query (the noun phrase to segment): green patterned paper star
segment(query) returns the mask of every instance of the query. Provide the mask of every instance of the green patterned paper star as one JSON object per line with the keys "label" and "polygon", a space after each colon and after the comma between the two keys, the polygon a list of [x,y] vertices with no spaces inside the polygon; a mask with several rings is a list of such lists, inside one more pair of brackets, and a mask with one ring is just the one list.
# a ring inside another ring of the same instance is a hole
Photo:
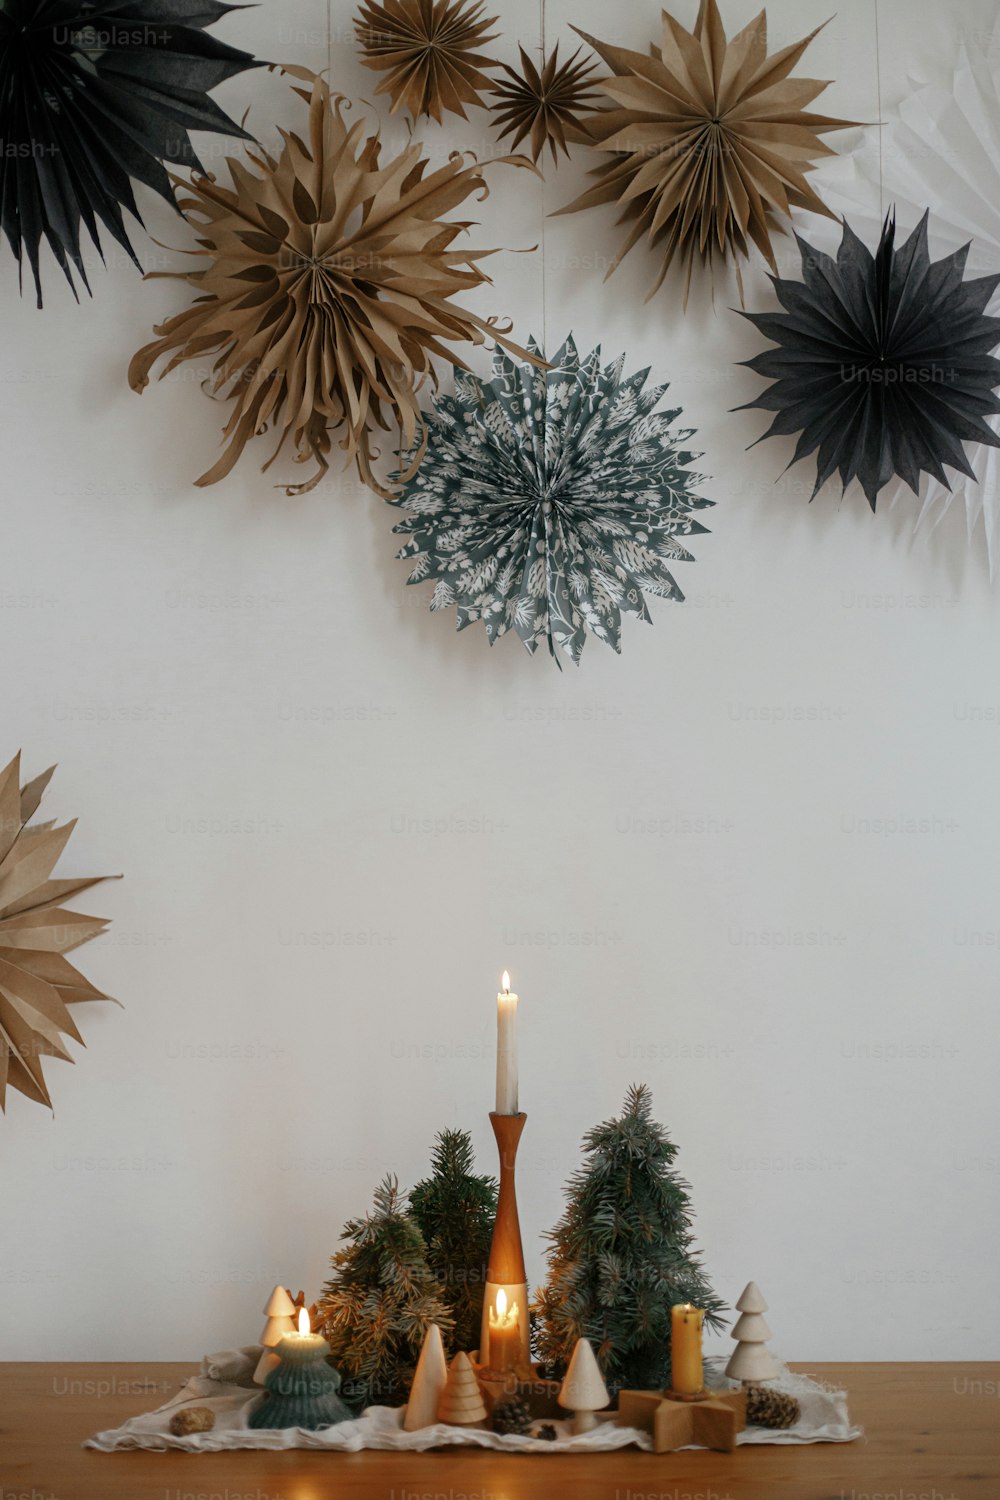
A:
{"label": "green patterned paper star", "polygon": [[394,529],[409,538],[398,556],[415,560],[409,582],[436,581],[430,609],[456,606],[459,629],[482,619],[491,644],[512,628],[532,653],[543,640],[559,665],[558,650],[578,663],[588,629],[619,652],[622,614],[650,620],[644,595],[680,600],[684,597],[669,569],[675,562],[693,560],[680,539],[708,530],[692,514],[714,503],[696,493],[703,477],[687,467],[700,455],[682,449],[694,430],[672,427],[681,410],[655,411],[667,386],[646,388],[648,369],[622,379],[623,358],[602,368],[599,347],[582,361],[570,336],[548,369],[515,362],[498,348],[491,382],[456,369],[454,397],[438,396],[429,417],[429,445],[421,466],[393,503],[412,513]]}

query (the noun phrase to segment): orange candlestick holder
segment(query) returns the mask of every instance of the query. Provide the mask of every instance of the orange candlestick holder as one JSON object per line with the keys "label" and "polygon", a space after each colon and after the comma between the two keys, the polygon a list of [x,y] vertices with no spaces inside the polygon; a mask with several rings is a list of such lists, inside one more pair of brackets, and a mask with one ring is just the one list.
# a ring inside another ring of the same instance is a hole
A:
{"label": "orange candlestick holder", "polygon": [[[515,1165],[518,1146],[527,1117],[524,1112],[509,1115],[490,1112],[490,1120],[498,1146],[500,1167],[498,1202],[487,1273],[481,1326],[480,1363],[491,1368],[494,1363],[490,1353],[490,1325],[492,1312],[494,1325],[516,1305],[520,1364],[530,1366],[528,1290],[515,1189]],[[505,1350],[502,1363],[497,1361],[498,1368],[509,1367],[510,1354]],[[498,1307],[498,1294],[502,1292],[503,1314]]]}

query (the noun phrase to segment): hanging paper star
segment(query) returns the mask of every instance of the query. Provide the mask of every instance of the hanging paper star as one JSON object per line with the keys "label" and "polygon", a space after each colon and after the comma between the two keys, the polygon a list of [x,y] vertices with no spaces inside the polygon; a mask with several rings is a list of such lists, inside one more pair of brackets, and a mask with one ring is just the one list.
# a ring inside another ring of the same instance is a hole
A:
{"label": "hanging paper star", "polygon": [[[308,143],[288,132],[280,156],[249,153],[253,170],[231,161],[232,189],[207,176],[196,179],[180,205],[198,231],[203,270],[171,273],[197,290],[196,301],[156,330],[157,338],[133,356],[128,377],[134,391],[143,391],[156,360],[169,355],[164,375],[185,361],[213,360],[210,388],[233,402],[222,459],[195,483],[208,486],[228,474],[253,436],[273,428],[277,441],[267,469],[290,437],[297,463],[315,466],[309,480],[286,488],[289,495],[313,488],[326,473],[334,436],[367,485],[384,494],[374,472],[377,432],[402,433],[405,444],[423,443],[417,386],[433,370],[432,355],[457,357],[447,344],[505,338],[494,322],[457,306],[454,296],[489,282],[479,263],[491,251],[450,248],[468,225],[441,217],[486,187],[482,168],[456,155],[430,173],[420,145],[412,143],[382,166],[380,141],[361,117],[350,128],[324,80],[303,73],[310,86],[294,90],[309,107]],[[524,156],[501,160],[531,168]]]}
{"label": "hanging paper star", "polygon": [[1000,341],[1000,319],[984,316],[984,309],[1000,279],[1000,274],[963,281],[968,246],[939,262],[929,260],[926,213],[909,238],[896,249],[894,217],[887,216],[876,255],[872,255],[846,222],[836,261],[800,239],[803,282],[771,278],[785,313],[742,313],[778,346],[744,363],[774,382],[761,396],[739,409],[760,408],[777,413],[764,437],[800,433],[791,463],[817,451],[817,476],[813,494],[838,470],[843,488],[857,477],[873,511],[879,491],[897,474],[917,493],[922,470],[946,485],[945,464],[973,478],[962,444],[969,440],[1000,447],[1000,439],[983,418],[999,409],[1000,362],[989,353]]}
{"label": "hanging paper star", "polygon": [[692,515],[713,503],[696,493],[703,477],[687,467],[699,456],[682,448],[694,431],[672,428],[681,410],[654,411],[667,386],[645,389],[648,369],[622,380],[623,358],[602,369],[598,348],[582,362],[570,337],[547,370],[516,364],[498,349],[490,382],[456,371],[456,395],[436,397],[426,457],[394,503],[413,513],[394,529],[409,538],[398,556],[415,560],[409,583],[436,580],[431,609],[456,606],[459,630],[481,618],[491,644],[512,628],[532,653],[543,640],[558,663],[557,650],[578,662],[588,629],[619,651],[621,616],[630,612],[649,622],[644,594],[676,600],[684,598],[669,569],[675,562],[693,560],[680,539],[707,531]]}
{"label": "hanging paper star", "polygon": [[0,1110],[4,1109],[7,1086],[48,1107],[52,1106],[41,1062],[46,1055],[73,1061],[62,1037],[83,1041],[68,1008],[79,1002],[109,998],[87,981],[63,955],[103,932],[108,923],[64,908],[63,903],[99,883],[105,877],[53,879],[52,872],[76,825],[30,824],[53,773],[54,766],[21,789],[19,754],[0,773]]}
{"label": "hanging paper star", "polygon": [[776,213],[788,217],[793,206],[828,213],[806,178],[815,157],[833,153],[818,137],[854,122],[809,113],[805,108],[827,85],[823,82],[789,76],[817,32],[769,57],[765,10],[730,40],[726,38],[716,0],[701,0],[694,31],[689,32],[664,10],[661,45],[645,53],[603,43],[574,27],[605,61],[614,74],[600,85],[617,107],[598,117],[595,148],[612,158],[592,173],[597,183],[560,212],[567,213],[606,203],[621,203],[620,223],[632,224],[621,257],[644,236],[663,256],[650,296],[658,289],[675,257],[685,268],[689,284],[695,263],[710,266],[716,256],[724,260],[747,258],[751,241],[776,270],[771,238]]}
{"label": "hanging paper star", "polygon": [[447,110],[467,119],[464,105],[483,106],[481,94],[492,81],[484,70],[497,66],[491,57],[475,50],[495,40],[497,34],[489,32],[497,17],[483,18],[485,0],[364,0],[354,23],[364,66],[388,74],[375,91],[390,94],[392,114],[404,107],[414,121],[423,115],[441,123]]}
{"label": "hanging paper star", "polygon": [[26,256],[42,307],[39,250],[46,240],[75,293],[73,268],[89,293],[90,289],[80,250],[81,222],[100,252],[100,223],[138,265],[124,225],[123,208],[141,223],[130,179],[144,183],[174,205],[165,161],[202,170],[188,133],[192,128],[250,138],[207,96],[211,88],[257,63],[253,57],[206,34],[205,28],[238,7],[207,0],[94,0],[2,0],[0,7],[0,224],[20,264]]}
{"label": "hanging paper star", "polygon": [[490,88],[498,101],[492,106],[501,141],[510,135],[512,150],[529,138],[533,160],[537,162],[547,143],[551,151],[553,163],[558,163],[558,149],[568,156],[568,143],[590,140],[586,121],[599,104],[601,96],[592,86],[597,70],[595,65],[579,58],[579,49],[563,65],[558,63],[558,44],[543,64],[540,72],[522,46],[520,73],[505,63],[501,65],[507,77]]}
{"label": "hanging paper star", "polygon": [[[916,223],[929,201],[934,203],[933,242],[948,251],[972,241],[968,269],[991,271],[1000,267],[1000,92],[987,50],[963,47],[957,70],[945,69],[923,85],[911,84],[895,111],[888,111],[878,142],[867,136],[852,153],[838,156],[823,174],[828,205],[850,219],[855,230],[871,243],[878,234],[881,217],[878,206],[881,195],[894,205],[898,217]],[[914,528],[937,525],[955,500],[964,510],[970,544],[982,519],[989,574],[994,581],[1000,574],[1000,448],[975,441],[966,441],[965,452],[976,481],[955,473],[950,487],[927,474],[922,482],[922,506],[914,515]],[[912,500],[901,480],[888,485],[880,503],[902,503],[912,509]],[[997,297],[989,310],[997,311]]]}

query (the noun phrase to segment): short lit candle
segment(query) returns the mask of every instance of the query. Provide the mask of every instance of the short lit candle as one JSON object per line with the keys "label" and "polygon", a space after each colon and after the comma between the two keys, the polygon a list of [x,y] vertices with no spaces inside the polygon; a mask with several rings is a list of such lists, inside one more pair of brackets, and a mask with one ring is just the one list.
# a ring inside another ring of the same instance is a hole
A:
{"label": "short lit candle", "polygon": [[496,1294],[494,1307],[489,1311],[489,1356],[488,1363],[491,1370],[498,1372],[506,1372],[516,1368],[522,1354],[518,1302],[509,1302],[505,1288],[499,1288]]}
{"label": "short lit candle", "polygon": [[690,1304],[677,1304],[671,1308],[671,1388],[676,1394],[693,1395],[700,1393],[704,1388],[702,1345],[702,1325],[705,1311]]}
{"label": "short lit candle", "polygon": [[510,976],[505,970],[501,982],[502,988],[497,997],[498,1010],[497,1035],[496,1113],[506,1115],[518,1114],[518,1068],[516,1026],[518,995],[510,992]]}
{"label": "short lit candle", "polygon": [[298,1331],[284,1334],[275,1351],[281,1360],[289,1359],[297,1363],[304,1363],[316,1358],[324,1358],[331,1351],[328,1343],[320,1334],[311,1332],[311,1328],[308,1310],[303,1305],[298,1314]]}

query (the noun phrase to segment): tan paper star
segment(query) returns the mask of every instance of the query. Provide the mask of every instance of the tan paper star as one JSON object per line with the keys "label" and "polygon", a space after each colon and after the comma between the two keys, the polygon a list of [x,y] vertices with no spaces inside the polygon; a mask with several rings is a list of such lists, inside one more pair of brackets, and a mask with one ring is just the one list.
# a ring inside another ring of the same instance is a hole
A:
{"label": "tan paper star", "polygon": [[775,217],[797,207],[833,217],[806,179],[816,157],[835,153],[818,136],[858,123],[807,112],[806,108],[827,86],[826,82],[789,76],[817,31],[772,55],[768,54],[766,11],[727,41],[716,0],[701,0],[694,31],[689,32],[664,10],[661,46],[651,46],[649,55],[603,43],[574,27],[613,70],[601,86],[617,107],[598,118],[602,131],[594,145],[612,158],[595,170],[596,184],[560,212],[565,213],[616,201],[623,207],[619,222],[632,225],[617,261],[644,237],[662,253],[662,264],[650,294],[658,289],[675,257],[685,266],[689,285],[695,263],[747,258],[751,241],[776,271],[771,232],[781,227]]}
{"label": "tan paper star", "polygon": [[28,827],[54,771],[54,766],[21,789],[19,754],[0,773],[0,1110],[4,1109],[8,1086],[51,1108],[51,1101],[42,1069],[42,1057],[52,1056],[74,1061],[63,1040],[64,1035],[83,1043],[68,1007],[84,1001],[109,999],[70,964],[64,955],[104,931],[108,921],[66,910],[62,903],[110,877],[55,879],[51,873],[74,829],[75,820],[60,827],[51,822]]}
{"label": "tan paper star", "polygon": [[[156,329],[157,338],[132,357],[128,381],[141,393],[158,358],[170,356],[160,378],[184,362],[214,358],[208,389],[233,403],[223,458],[195,483],[208,486],[228,474],[253,436],[272,428],[278,440],[265,471],[290,437],[297,462],[315,465],[311,478],[286,488],[289,495],[311,490],[326,473],[333,435],[366,484],[383,496],[389,494],[374,477],[374,433],[380,429],[409,450],[420,435],[413,464],[419,463],[425,431],[416,391],[438,356],[465,368],[451,344],[495,340],[514,350],[494,321],[465,310],[451,299],[490,281],[478,263],[494,251],[450,248],[469,223],[442,218],[471,196],[487,192],[481,166],[456,154],[432,172],[417,143],[382,165],[380,139],[361,117],[349,129],[339,99],[332,99],[325,81],[298,70],[309,86],[294,90],[309,107],[309,144],[288,132],[279,158],[250,152],[251,167],[230,159],[231,189],[206,176],[180,185],[180,208],[198,230],[203,270],[162,273],[188,282],[199,294],[194,304]],[[531,169],[526,156],[501,160]]]}
{"label": "tan paper star", "polygon": [[496,67],[495,60],[476,50],[495,40],[498,33],[489,33],[497,17],[483,18],[485,0],[364,0],[354,25],[361,48],[363,66],[388,73],[375,92],[391,95],[391,114],[404,107],[414,120],[424,115],[441,123],[447,110],[467,119],[464,105],[483,106],[481,92],[492,82],[483,69]]}
{"label": "tan paper star", "polygon": [[592,87],[597,71],[596,64],[579,60],[579,49],[563,65],[558,64],[558,45],[544,62],[540,72],[521,45],[521,71],[502,63],[506,78],[490,87],[497,100],[491,107],[497,125],[505,127],[498,133],[500,141],[512,135],[511,147],[515,148],[530,137],[532,158],[537,162],[546,145],[550,147],[553,163],[557,162],[559,149],[568,156],[568,142],[589,141],[592,136],[586,121],[600,103],[601,95]]}

